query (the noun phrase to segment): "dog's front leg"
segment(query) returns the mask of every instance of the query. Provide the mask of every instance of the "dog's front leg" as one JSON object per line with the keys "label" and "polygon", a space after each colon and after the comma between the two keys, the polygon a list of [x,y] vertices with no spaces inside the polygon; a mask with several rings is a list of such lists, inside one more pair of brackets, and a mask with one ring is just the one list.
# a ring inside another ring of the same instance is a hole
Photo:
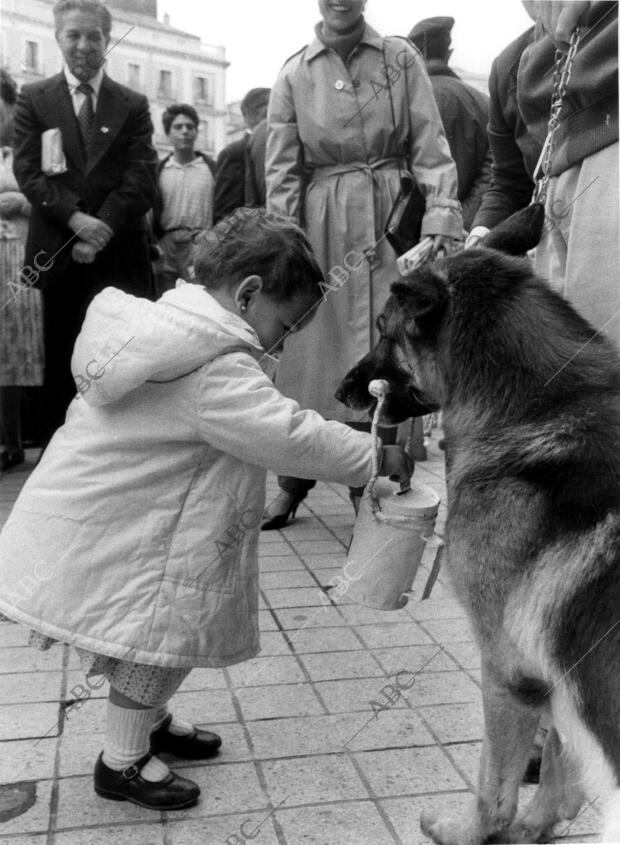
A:
{"label": "dog's front leg", "polygon": [[580,788],[580,772],[574,761],[563,751],[561,742],[555,728],[551,726],[543,750],[540,778],[540,784],[533,798],[515,823],[511,831],[511,837],[513,842],[535,842],[548,841],[555,823],[562,819],[571,819],[576,816],[584,800],[584,796]]}
{"label": "dog's front leg", "polygon": [[498,678],[490,666],[483,664],[482,673],[483,703],[485,720],[485,731],[480,766],[478,794],[468,818],[460,821],[437,819],[431,814],[423,813],[421,823],[423,832],[440,845],[478,845],[493,835],[496,841],[509,841],[508,830],[516,814],[519,786],[527,765],[540,715],[538,711],[520,702]]}

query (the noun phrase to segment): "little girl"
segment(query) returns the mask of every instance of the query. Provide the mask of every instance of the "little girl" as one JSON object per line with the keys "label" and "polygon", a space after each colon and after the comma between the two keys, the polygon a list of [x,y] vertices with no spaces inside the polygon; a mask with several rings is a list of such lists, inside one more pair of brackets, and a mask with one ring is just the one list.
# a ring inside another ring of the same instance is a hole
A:
{"label": "little girl", "polygon": [[[59,429],[19,496],[0,538],[0,612],[34,629],[32,638],[45,648],[55,639],[75,645],[88,676],[102,673],[110,683],[105,740],[94,771],[94,788],[99,795],[155,809],[179,809],[195,803],[200,791],[196,783],[172,773],[155,754],[164,751],[183,758],[202,759],[217,753],[221,738],[170,715],[165,705],[193,667],[222,667],[252,658],[259,652],[257,542],[264,501],[266,468],[282,475],[322,479],[352,486],[363,485],[371,475],[371,436],[303,409],[279,393],[262,369],[270,352],[280,349],[285,337],[310,321],[320,298],[321,271],[301,230],[277,216],[246,208],[203,235],[194,263],[197,284],[183,284],[154,303],[108,288],[93,300],[73,352],[72,369],[79,391]],[[382,473],[405,481],[412,471],[407,457],[397,446],[382,449]]]}

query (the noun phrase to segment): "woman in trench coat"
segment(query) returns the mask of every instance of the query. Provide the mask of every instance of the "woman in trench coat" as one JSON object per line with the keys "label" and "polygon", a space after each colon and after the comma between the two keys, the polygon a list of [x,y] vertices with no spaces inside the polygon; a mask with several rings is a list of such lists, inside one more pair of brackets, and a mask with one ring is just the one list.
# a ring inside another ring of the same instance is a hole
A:
{"label": "woman in trench coat", "polygon": [[[338,402],[334,395],[341,377],[376,343],[375,321],[388,296],[390,284],[398,277],[393,249],[384,237],[384,228],[398,193],[403,172],[412,173],[427,201],[420,237],[435,236],[434,251],[452,251],[455,241],[462,238],[462,218],[457,196],[457,175],[422,58],[415,47],[403,37],[382,37],[363,20],[364,0],[318,0],[323,20],[315,27],[315,39],[286,61],[272,90],[268,114],[266,181],[268,210],[287,215],[304,228],[325,275],[324,298],[310,327],[286,340],[276,379],[280,391],[329,418],[356,424],[361,418]],[[264,528],[282,527],[314,482],[280,477],[281,494],[270,506]]]}

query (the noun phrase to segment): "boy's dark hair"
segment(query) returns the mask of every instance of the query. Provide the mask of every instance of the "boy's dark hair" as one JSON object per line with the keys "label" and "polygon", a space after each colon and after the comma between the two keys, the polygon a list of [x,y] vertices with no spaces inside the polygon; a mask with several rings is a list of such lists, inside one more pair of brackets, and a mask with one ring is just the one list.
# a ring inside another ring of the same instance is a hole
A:
{"label": "boy's dark hair", "polygon": [[237,283],[247,276],[255,274],[262,277],[264,293],[275,300],[289,300],[299,293],[321,296],[320,284],[323,280],[323,275],[309,242],[302,230],[286,218],[258,208],[240,208],[219,222],[213,229],[203,232],[197,240],[194,254],[196,282],[211,290],[221,288],[226,285]]}
{"label": "boy's dark hair", "polygon": [[103,3],[98,0],[58,0],[53,8],[53,13],[56,31],[60,30],[63,15],[68,12],[76,10],[95,13],[99,16],[104,37],[109,38],[112,26],[112,19],[110,11]]}
{"label": "boy's dark hair", "polygon": [[271,89],[267,88],[255,88],[248,91],[241,102],[240,108],[245,121],[250,128],[254,128],[266,115],[270,97]]}
{"label": "boy's dark hair", "polygon": [[166,109],[162,115],[162,122],[166,135],[169,134],[172,123],[176,117],[182,114],[190,118],[197,130],[201,119],[200,118],[194,107],[188,104],[173,104]]}

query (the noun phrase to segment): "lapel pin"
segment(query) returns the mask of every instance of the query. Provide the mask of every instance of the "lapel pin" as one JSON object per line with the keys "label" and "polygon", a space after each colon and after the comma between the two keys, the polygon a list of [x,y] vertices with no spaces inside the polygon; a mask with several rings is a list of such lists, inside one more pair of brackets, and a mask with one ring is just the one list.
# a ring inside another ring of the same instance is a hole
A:
{"label": "lapel pin", "polygon": [[101,133],[106,134],[110,131],[108,127],[106,126],[102,126],[100,129]]}

